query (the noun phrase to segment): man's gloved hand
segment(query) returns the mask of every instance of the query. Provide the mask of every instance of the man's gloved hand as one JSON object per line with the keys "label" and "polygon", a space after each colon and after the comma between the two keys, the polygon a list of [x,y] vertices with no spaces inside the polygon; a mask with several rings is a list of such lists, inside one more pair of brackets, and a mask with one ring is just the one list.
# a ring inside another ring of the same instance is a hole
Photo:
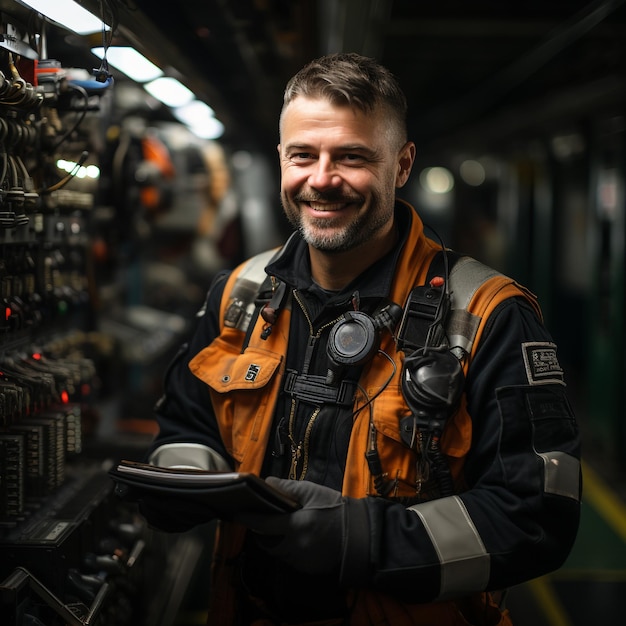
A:
{"label": "man's gloved hand", "polygon": [[257,515],[249,514],[238,517],[237,521],[245,525],[255,532],[259,547],[270,555],[289,564],[300,571],[310,574],[320,574],[327,573],[340,566],[344,548],[344,533],[347,498],[342,496],[340,492],[309,481],[286,480],[268,476],[266,482],[277,489],[282,491],[298,501],[303,507],[292,513],[272,515]]}

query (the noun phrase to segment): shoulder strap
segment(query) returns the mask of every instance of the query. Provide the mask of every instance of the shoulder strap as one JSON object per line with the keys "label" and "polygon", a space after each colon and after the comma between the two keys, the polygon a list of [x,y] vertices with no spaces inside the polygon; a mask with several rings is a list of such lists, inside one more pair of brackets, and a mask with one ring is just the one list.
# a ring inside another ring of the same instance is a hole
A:
{"label": "shoulder strap", "polygon": [[296,233],[293,233],[283,245],[257,254],[249,258],[233,270],[224,289],[221,305],[220,322],[221,326],[236,327],[245,333],[250,325],[255,309],[257,317],[262,304],[269,302],[279,285],[278,281],[267,275],[265,268],[281,256]]}
{"label": "shoulder strap", "polygon": [[479,336],[484,326],[483,321],[487,319],[500,303],[511,297],[522,297],[532,306],[538,317],[542,320],[542,314],[535,295],[511,278],[468,256],[464,256],[459,259],[450,273],[451,305],[446,330],[451,349],[459,358],[472,355]]}
{"label": "shoulder strap", "polygon": [[[501,301],[509,297],[521,296],[531,303],[540,318],[541,313],[534,295],[510,278],[471,257],[447,250],[445,254],[441,250],[434,256],[428,271],[426,284],[414,287],[406,302],[397,341],[399,350],[403,350],[407,355],[427,345],[449,345],[452,352],[467,363],[466,357],[472,354],[483,321]],[[443,287],[436,286],[436,277],[447,278],[448,282],[449,303],[442,291]]]}
{"label": "shoulder strap", "polygon": [[452,309],[467,309],[473,297],[481,286],[489,279],[499,276],[503,276],[501,273],[469,256],[464,256],[458,258],[454,266],[450,271],[450,289],[452,296]]}
{"label": "shoulder strap", "polygon": [[276,249],[272,249],[253,256],[233,270],[225,286],[221,301],[220,320],[221,327],[235,328],[244,333],[241,351],[245,350],[259,315],[266,306],[272,307],[275,312],[284,304],[285,292],[284,286],[278,280],[274,279],[266,273],[265,268],[281,254],[284,246]]}
{"label": "shoulder strap", "polygon": [[237,328],[245,333],[253,315],[257,298],[269,279],[265,272],[265,267],[277,251],[271,250],[256,255],[247,260],[232,271],[224,288],[221,302],[220,319],[221,327]]}

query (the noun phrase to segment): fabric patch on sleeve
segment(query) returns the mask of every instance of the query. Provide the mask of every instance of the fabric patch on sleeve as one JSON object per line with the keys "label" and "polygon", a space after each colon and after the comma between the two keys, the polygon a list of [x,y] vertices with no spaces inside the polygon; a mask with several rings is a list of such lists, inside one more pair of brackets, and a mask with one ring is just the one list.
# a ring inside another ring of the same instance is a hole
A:
{"label": "fabric patch on sleeve", "polygon": [[555,384],[553,383],[564,384],[564,376],[563,371],[558,361],[556,346],[554,343],[546,342],[527,342],[522,344],[522,352],[529,385]]}

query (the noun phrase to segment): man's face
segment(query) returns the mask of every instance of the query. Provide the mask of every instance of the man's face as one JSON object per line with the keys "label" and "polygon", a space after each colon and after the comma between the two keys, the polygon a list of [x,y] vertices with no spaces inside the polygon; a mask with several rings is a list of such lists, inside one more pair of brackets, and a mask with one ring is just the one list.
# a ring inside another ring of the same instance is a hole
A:
{"label": "man's face", "polygon": [[286,107],[281,118],[281,143],[279,147],[281,171],[281,200],[287,217],[292,225],[299,230],[308,244],[322,251],[347,251],[374,239],[385,237],[392,227],[395,190],[406,182],[414,157],[414,146],[410,143],[399,149],[387,117],[381,109],[367,114],[347,106],[337,106],[324,99],[314,99],[298,96]]}

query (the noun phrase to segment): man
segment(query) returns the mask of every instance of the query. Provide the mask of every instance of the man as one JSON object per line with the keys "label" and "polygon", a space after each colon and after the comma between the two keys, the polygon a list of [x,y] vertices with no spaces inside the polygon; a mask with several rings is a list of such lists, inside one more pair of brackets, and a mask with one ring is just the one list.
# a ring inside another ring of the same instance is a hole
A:
{"label": "man", "polygon": [[[209,624],[366,624],[413,625],[510,624],[509,613],[495,602],[493,593],[558,568],[567,556],[577,532],[580,501],[579,437],[553,344],[533,296],[513,281],[466,257],[460,259],[426,236],[417,213],[394,195],[407,181],[415,158],[415,145],[406,138],[406,101],[392,74],[372,60],[351,53],[316,59],[292,78],[286,88],[280,126],[281,201],[295,233],[275,256],[256,259],[212,284],[194,336],[171,366],[157,413],[161,430],[150,451],[150,463],[161,466],[188,466],[255,473],[302,504],[298,511],[275,515],[242,514],[220,522],[212,573]],[[152,525],[174,532],[213,518],[212,511],[145,497],[141,510]]]}

